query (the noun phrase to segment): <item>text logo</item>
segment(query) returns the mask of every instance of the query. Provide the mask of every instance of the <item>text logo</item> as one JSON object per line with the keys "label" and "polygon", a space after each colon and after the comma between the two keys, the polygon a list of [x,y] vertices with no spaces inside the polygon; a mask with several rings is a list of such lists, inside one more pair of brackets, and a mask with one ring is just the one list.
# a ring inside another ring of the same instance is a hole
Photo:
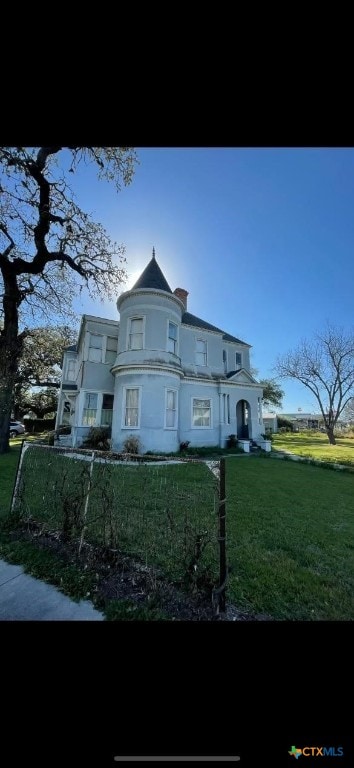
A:
{"label": "text logo", "polygon": [[327,757],[331,756],[335,757],[339,757],[343,756],[344,752],[343,747],[334,747],[332,746],[328,747],[324,746],[320,747],[315,746],[299,748],[292,746],[288,753],[298,759],[299,756],[310,757]]}

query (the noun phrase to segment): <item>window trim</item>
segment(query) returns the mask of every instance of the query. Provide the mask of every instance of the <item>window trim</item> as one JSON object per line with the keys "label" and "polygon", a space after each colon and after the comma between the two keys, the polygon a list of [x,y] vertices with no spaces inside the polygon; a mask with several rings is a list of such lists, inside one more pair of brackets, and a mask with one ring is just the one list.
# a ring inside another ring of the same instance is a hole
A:
{"label": "window trim", "polygon": [[222,393],[221,395],[222,399],[221,416],[222,418],[221,423],[228,425],[230,424],[230,394],[228,393]]}
{"label": "window trim", "polygon": [[[137,314],[128,317],[126,337],[126,351],[138,352],[142,349],[145,349],[145,334],[146,316],[141,314]],[[129,347],[129,338],[131,334],[131,320],[143,320],[142,331],[142,347],[135,349]]]}
{"label": "window trim", "polygon": [[[65,381],[76,381],[77,375],[77,359],[71,357],[67,359],[66,366],[66,370]],[[69,369],[71,364],[75,365],[74,366],[74,376],[72,377],[69,376]]]}
{"label": "window trim", "polygon": [[[235,353],[235,367],[236,371],[241,370],[243,366],[242,353],[243,352],[237,351]],[[237,355],[240,355],[241,360],[240,365],[241,366],[237,367]]]}
{"label": "window trim", "polygon": [[[195,365],[199,367],[207,367],[208,365],[208,341],[205,339],[198,337],[196,337],[195,358]],[[201,364],[197,362],[197,354],[204,354],[197,351],[197,345],[198,341],[204,343],[205,345],[205,363]]]}
{"label": "window trim", "polygon": [[[103,354],[104,359],[103,361],[105,365],[109,365],[113,366],[115,361],[112,363],[106,360],[107,346],[107,342],[108,338],[115,339],[116,343],[115,357],[116,356],[117,358],[118,350],[118,337],[112,336],[111,337],[108,333],[104,338],[104,356]],[[112,350],[107,350],[110,351],[114,351]],[[109,393],[105,393],[103,394],[107,394]]]}
{"label": "window trim", "polygon": [[[201,397],[203,396],[196,397],[195,395],[191,395],[191,429],[202,430],[208,430],[213,429],[213,400],[212,396],[208,397]],[[210,422],[209,426],[195,426],[193,423],[193,400],[209,400],[210,404]]]}
{"label": "window trim", "polygon": [[[179,327],[178,323],[168,318],[167,321],[167,327],[166,346],[166,350],[169,354],[173,354],[178,357],[179,343]],[[176,345],[176,350],[175,352],[171,352],[168,348],[169,340],[170,340],[169,333],[169,325],[170,323],[175,326],[176,326],[177,330],[177,335],[175,343]]]}
{"label": "window trim", "polygon": [[[88,331],[89,335],[89,339],[87,355],[87,361],[93,363],[98,364],[103,362],[103,355],[105,343],[105,335],[101,333],[99,333]],[[101,353],[101,360],[98,361],[90,359],[90,348],[95,349],[100,349]],[[91,347],[91,344],[90,345],[92,335],[93,336],[100,337],[102,341],[102,344],[100,348],[98,347]]]}
{"label": "window trim", "polygon": [[[164,429],[175,431],[177,431],[178,427],[178,390],[172,387],[165,387],[165,400],[164,423]],[[176,395],[175,421],[175,425],[172,427],[167,426],[167,393],[171,391],[173,391]]]}
{"label": "window trim", "polygon": [[[101,393],[97,390],[92,390],[88,389],[82,391],[83,395],[81,411],[80,416],[80,426],[89,428],[99,426],[98,415],[100,411],[100,395]],[[83,422],[84,416],[84,410],[96,410],[95,420],[95,424],[87,424]],[[89,409],[85,408],[86,395],[97,395],[97,405],[96,409]]]}
{"label": "window trim", "polygon": [[113,398],[112,421],[113,420],[114,406],[114,393],[100,390],[86,389],[82,389],[80,393],[83,397],[79,406],[79,421],[78,426],[83,427],[88,427],[91,425],[84,424],[83,421],[85,398],[86,394],[93,394],[97,395],[97,402],[96,417],[95,424],[90,426],[100,427],[98,426],[107,426],[101,424],[103,400],[103,395],[111,395]]}
{"label": "window trim", "polygon": [[[113,394],[108,392],[102,392],[101,395],[101,403],[99,425],[103,427],[112,427],[113,420],[114,406],[114,392]],[[102,414],[103,410],[110,411],[112,412],[112,420],[111,424],[102,424]],[[108,396],[107,395],[113,398],[112,403],[112,409],[103,409],[103,404],[104,396]]]}
{"label": "window trim", "polygon": [[[142,388],[141,384],[136,386],[123,386],[122,414],[122,419],[121,428],[125,430],[139,430],[141,423],[141,404],[142,396],[141,394]],[[138,426],[131,426],[125,425],[126,405],[126,396],[127,390],[131,390],[131,389],[139,391],[138,400]]]}

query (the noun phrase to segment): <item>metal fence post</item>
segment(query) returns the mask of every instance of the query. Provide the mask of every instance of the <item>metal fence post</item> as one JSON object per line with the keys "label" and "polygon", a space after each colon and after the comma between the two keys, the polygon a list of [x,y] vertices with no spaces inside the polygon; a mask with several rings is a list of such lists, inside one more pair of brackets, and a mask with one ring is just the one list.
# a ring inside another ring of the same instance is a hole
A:
{"label": "metal fence post", "polygon": [[18,494],[19,489],[20,477],[23,459],[26,451],[30,444],[29,441],[22,440],[20,452],[17,466],[15,482],[13,488],[12,496],[11,500],[10,509],[10,513],[12,513],[14,509]]}

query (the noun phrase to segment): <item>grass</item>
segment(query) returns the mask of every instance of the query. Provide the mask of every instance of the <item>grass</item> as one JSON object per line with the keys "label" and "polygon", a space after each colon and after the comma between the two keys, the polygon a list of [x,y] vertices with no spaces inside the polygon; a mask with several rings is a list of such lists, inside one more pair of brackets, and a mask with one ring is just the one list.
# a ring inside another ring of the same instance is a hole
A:
{"label": "grass", "polygon": [[10,443],[10,451],[0,456],[0,557],[13,564],[21,564],[26,572],[35,577],[55,586],[74,600],[91,599],[99,610],[103,610],[108,621],[164,620],[168,618],[164,612],[160,611],[156,605],[138,606],[131,600],[107,600],[105,605],[95,599],[96,575],[92,570],[83,570],[68,562],[53,552],[37,546],[30,541],[14,538],[9,529],[8,522],[8,515],[22,440],[21,438],[14,438]]}
{"label": "grass", "polygon": [[81,571],[74,566],[66,562],[54,553],[38,547],[29,541],[13,540],[10,535],[2,530],[0,540],[0,556],[10,563],[23,565],[28,573],[37,578],[52,584],[76,601],[83,599],[91,599],[94,589],[95,581],[93,572]]}
{"label": "grass", "polygon": [[107,620],[114,621],[146,621],[157,620],[161,621],[168,620],[169,617],[157,607],[151,606],[142,606],[135,603],[132,601],[123,599],[121,600],[111,600],[106,610],[106,614]]}
{"label": "grass", "polygon": [[[157,566],[168,578],[182,582],[186,574],[186,566],[195,555],[194,543],[198,532],[204,533],[207,527],[211,528],[213,541],[203,552],[206,562],[206,572],[199,566],[197,577],[207,572],[210,582],[210,573],[216,565],[216,540],[217,532],[214,508],[214,478],[205,465],[187,465],[150,467],[142,466],[118,466],[95,464],[93,472],[93,487],[87,512],[87,528],[85,539],[95,544],[107,544],[107,529],[110,537],[113,525],[120,549],[146,564]],[[25,453],[23,460],[25,482],[21,510],[23,523],[27,516],[46,524],[50,530],[63,529],[63,512],[67,502],[70,509],[74,511],[76,496],[80,497],[80,505],[82,509],[82,490],[86,491],[90,462],[71,459],[52,451],[34,447]],[[53,584],[75,599],[89,596],[95,604],[95,572],[85,571],[83,575],[78,565],[65,562],[56,554],[41,550],[32,542],[14,539],[9,532],[16,527],[16,517],[8,518],[0,533],[0,555],[10,562],[21,563],[29,573]],[[167,618],[166,613],[153,603],[138,605],[132,600],[111,600],[97,607],[104,610],[108,620],[163,620]],[[3,513],[7,516],[19,451],[18,447],[0,459],[0,474],[2,465],[7,466],[11,455],[13,465],[9,469],[5,492]],[[110,521],[113,503],[116,517]],[[197,582],[194,571],[190,578]],[[101,511],[107,516],[102,521]]]}
{"label": "grass", "polygon": [[[92,543],[121,549],[127,554],[138,558],[147,564],[160,567],[170,579],[184,581],[188,576],[188,569],[194,559],[198,536],[202,536],[204,548],[198,563],[198,574],[216,572],[216,543],[217,529],[214,508],[214,477],[204,464],[161,465],[152,467],[146,465],[128,466],[97,463],[93,468],[92,479],[93,485],[87,509],[85,539]],[[47,450],[46,470],[43,474],[43,449],[35,447],[26,452],[23,462],[24,484],[21,490],[21,515],[24,520],[27,515],[55,529],[71,529],[70,533],[80,535],[81,529],[77,522],[82,520],[85,497],[89,480],[90,462],[71,458]]]}
{"label": "grass", "polygon": [[6,517],[8,513],[12,495],[12,491],[17,467],[20,450],[20,443],[17,443],[17,440],[10,440],[10,451],[0,456],[0,519]]}
{"label": "grass", "polygon": [[354,476],[350,473],[337,474],[325,471],[321,468],[293,462],[265,461],[255,456],[243,462],[227,460],[227,510],[228,556],[232,569],[229,582],[229,598],[240,607],[269,615],[277,619],[336,620],[354,620],[354,527],[353,512]]}
{"label": "grass", "polygon": [[326,434],[315,432],[303,432],[299,433],[286,433],[282,434],[278,433],[274,435],[272,445],[272,450],[285,450],[301,456],[352,466],[354,466],[354,440],[347,437],[336,438],[336,445],[330,445]]}
{"label": "grass", "polygon": [[[354,620],[354,524],[352,510],[354,476],[350,473],[325,472],[322,468],[299,463],[274,461],[251,456],[241,462],[229,458],[226,463],[227,491],[227,538],[228,558],[231,570],[228,587],[228,600],[247,611],[265,614],[278,620]],[[39,576],[57,584],[64,590],[71,589],[72,594],[91,591],[93,582],[79,582],[70,570],[67,575],[57,562],[52,568],[53,554],[41,552],[39,557],[29,550],[29,543],[5,541],[1,533],[1,555],[13,562],[29,562]],[[144,508],[145,530],[155,547],[159,563],[168,570],[171,566],[159,510],[153,503],[155,467],[119,467],[125,474],[125,484],[133,503],[137,499],[136,472],[145,471],[144,492],[146,503]],[[204,468],[197,464],[158,467],[168,482],[171,504],[179,504],[173,485],[186,483],[186,493],[191,492],[196,482],[200,485],[207,481],[208,475],[200,473]],[[10,501],[18,453],[16,449],[0,458],[2,513]],[[143,618],[145,608],[119,601],[109,608],[110,620]],[[152,607],[149,618],[160,617],[158,607]],[[199,521],[203,521],[204,509],[198,511]],[[54,582],[56,571],[60,579]]]}

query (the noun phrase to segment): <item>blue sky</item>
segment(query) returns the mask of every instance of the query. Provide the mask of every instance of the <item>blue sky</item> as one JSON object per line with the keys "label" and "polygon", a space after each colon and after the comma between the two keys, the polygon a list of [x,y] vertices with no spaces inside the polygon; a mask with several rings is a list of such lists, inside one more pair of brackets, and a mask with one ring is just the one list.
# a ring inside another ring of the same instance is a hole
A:
{"label": "blue sky", "polygon": [[[329,320],[348,329],[353,327],[354,227],[354,149],[316,148],[160,148],[136,148],[139,161],[132,184],[117,194],[111,185],[97,181],[93,168],[86,168],[72,180],[79,203],[102,222],[113,239],[126,245],[127,268],[130,278],[124,290],[130,288],[150,259],[154,245],[157,260],[171,288],[182,287],[189,291],[188,310],[252,345],[252,365],[258,369],[260,377],[272,377],[277,355],[295,346],[301,338],[311,335]],[[285,381],[282,386],[286,394],[283,403],[283,412],[318,410],[309,392],[299,384]],[[85,298],[76,308],[87,313],[118,319],[115,303],[95,303]]]}

